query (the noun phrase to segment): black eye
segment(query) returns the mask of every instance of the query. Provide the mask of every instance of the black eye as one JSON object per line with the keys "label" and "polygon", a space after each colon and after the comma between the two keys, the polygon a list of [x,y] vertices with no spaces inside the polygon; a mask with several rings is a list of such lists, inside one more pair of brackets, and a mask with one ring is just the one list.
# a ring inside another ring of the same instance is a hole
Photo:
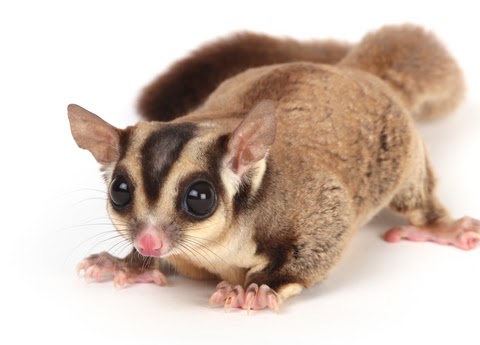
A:
{"label": "black eye", "polygon": [[111,184],[109,193],[112,204],[115,209],[120,210],[125,209],[130,204],[131,200],[131,193],[129,185],[127,181],[124,176],[119,175],[115,178]]}
{"label": "black eye", "polygon": [[188,187],[184,197],[184,207],[186,211],[190,214],[199,218],[205,218],[212,214],[214,210],[216,202],[216,196],[215,191],[213,187],[209,182],[205,181],[197,181],[192,184]]}

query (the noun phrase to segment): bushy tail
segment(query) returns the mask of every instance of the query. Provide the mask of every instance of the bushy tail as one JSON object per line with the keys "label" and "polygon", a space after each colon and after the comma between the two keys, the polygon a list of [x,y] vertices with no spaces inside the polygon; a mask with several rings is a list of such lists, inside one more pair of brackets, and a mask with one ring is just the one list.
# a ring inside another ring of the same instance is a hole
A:
{"label": "bushy tail", "polygon": [[387,26],[375,32],[368,34],[359,44],[355,46],[339,64],[365,70],[379,77],[389,84],[400,96],[417,120],[428,120],[444,116],[454,109],[462,98],[465,92],[465,84],[462,72],[453,58],[434,35],[417,26],[409,25],[401,26]]}
{"label": "bushy tail", "polygon": [[301,42],[290,39],[279,39],[264,35],[249,33],[241,33],[209,44],[200,48],[187,57],[174,64],[168,71],[161,75],[145,88],[138,102],[138,109],[141,115],[147,120],[167,121],[183,115],[201,105],[211,92],[223,81],[228,78],[253,67],[297,61],[304,61],[331,64],[335,64],[343,58],[351,48],[350,44],[333,41],[319,41]]}
{"label": "bushy tail", "polygon": [[166,72],[158,77],[144,89],[138,103],[139,112],[147,120],[168,121],[185,114],[201,105],[208,96],[223,81],[250,68],[273,64],[300,61],[342,65],[364,70],[381,78],[396,91],[417,120],[425,120],[438,118],[447,114],[457,106],[465,91],[465,83],[461,70],[453,58],[434,35],[417,26],[411,25],[388,26],[369,34],[356,46],[334,41],[321,41],[301,42],[290,39],[280,39],[253,33],[242,33],[222,39],[199,48],[189,56],[177,62]]}

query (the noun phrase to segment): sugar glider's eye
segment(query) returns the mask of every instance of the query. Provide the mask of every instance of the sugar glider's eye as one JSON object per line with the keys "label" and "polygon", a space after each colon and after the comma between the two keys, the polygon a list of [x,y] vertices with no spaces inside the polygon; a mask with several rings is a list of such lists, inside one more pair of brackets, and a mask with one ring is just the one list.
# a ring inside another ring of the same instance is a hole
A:
{"label": "sugar glider's eye", "polygon": [[131,189],[125,177],[121,175],[117,175],[112,182],[110,186],[109,194],[113,207],[118,210],[122,210],[129,206],[131,202],[132,197],[131,196]]}
{"label": "sugar glider's eye", "polygon": [[211,215],[215,209],[216,203],[216,196],[215,191],[211,183],[207,181],[201,180],[192,183],[187,189],[184,198],[184,208],[186,212],[198,218],[205,218]]}

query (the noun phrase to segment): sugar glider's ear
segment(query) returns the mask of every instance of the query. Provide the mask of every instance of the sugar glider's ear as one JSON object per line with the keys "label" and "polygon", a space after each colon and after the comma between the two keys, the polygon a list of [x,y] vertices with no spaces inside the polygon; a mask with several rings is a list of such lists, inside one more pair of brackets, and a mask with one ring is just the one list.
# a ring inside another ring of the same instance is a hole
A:
{"label": "sugar glider's ear", "polygon": [[265,100],[256,105],[233,132],[228,142],[227,151],[225,161],[228,168],[241,178],[255,163],[263,159],[266,155],[269,148],[274,142],[276,130],[275,111],[276,105],[273,101]]}
{"label": "sugar glider's ear", "polygon": [[102,164],[107,165],[112,163],[119,159],[119,152],[120,130],[109,124],[96,115],[79,106],[71,103],[68,107],[68,114],[72,135],[78,146],[91,152],[95,159]]}

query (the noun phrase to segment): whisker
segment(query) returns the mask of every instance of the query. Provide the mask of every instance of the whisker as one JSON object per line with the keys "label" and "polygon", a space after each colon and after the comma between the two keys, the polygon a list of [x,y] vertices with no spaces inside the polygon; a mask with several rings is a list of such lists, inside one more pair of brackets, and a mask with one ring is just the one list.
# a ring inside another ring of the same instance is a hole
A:
{"label": "whisker", "polygon": [[98,221],[102,220],[107,221],[111,223],[122,223],[126,225],[129,223],[119,219],[115,219],[108,217],[98,217],[96,218],[91,219],[87,222],[84,223],[86,224],[90,224],[94,221]]}
{"label": "whisker", "polygon": [[183,255],[190,259],[191,261],[191,259],[190,255],[183,250],[184,248],[180,243],[179,247],[175,248],[174,250],[181,252],[177,254],[182,255]]}
{"label": "whisker", "polygon": [[227,250],[233,254],[235,254],[231,249],[227,247],[216,241],[209,239],[201,237],[195,236],[189,234],[185,234],[184,236],[190,239],[192,239],[200,241],[206,241],[212,243],[221,247]]}
{"label": "whisker", "polygon": [[[115,230],[110,230],[108,231],[104,231],[100,233],[94,235],[82,241],[73,248],[71,249],[69,253],[66,257],[64,263],[66,263],[71,256],[78,248],[86,243],[95,239],[101,236],[109,235],[113,233],[119,233],[119,231]],[[111,238],[117,238],[115,237],[123,236],[119,234],[119,235],[114,236]],[[92,247],[88,253],[90,254],[93,249]],[[97,245],[95,243],[94,247]]]}
{"label": "whisker", "polygon": [[147,262],[149,261],[149,257],[145,257],[145,255],[142,260],[141,272],[142,271],[144,271],[146,266],[147,266]]}
{"label": "whisker", "polygon": [[130,246],[131,246],[131,242],[125,239],[120,243],[122,243],[112,254],[112,255],[116,255],[117,252],[122,252],[127,248]]}
{"label": "whisker", "polygon": [[201,263],[200,259],[196,256],[194,251],[192,251],[192,249],[190,247],[186,246],[183,245],[186,243],[181,243],[180,246],[181,246],[187,250],[191,253],[192,253],[192,254],[200,265],[201,265]]}
{"label": "whisker", "polygon": [[90,197],[92,198],[87,198],[76,202],[70,205],[72,206],[72,207],[85,202],[93,200],[100,200],[104,201],[108,200],[105,198],[95,197]]}
{"label": "whisker", "polygon": [[97,192],[105,194],[109,194],[104,190],[103,190],[92,188],[81,188],[74,190],[65,193],[63,194],[67,195],[75,193],[87,191],[90,192]]}
{"label": "whisker", "polygon": [[198,259],[194,253],[196,253],[199,255],[212,266],[212,268],[218,275],[219,273],[216,267],[215,266],[206,256],[199,252],[187,242],[183,241],[180,245],[181,246],[184,248],[188,250]]}
{"label": "whisker", "polygon": [[132,255],[131,262],[133,265],[133,259],[134,261],[136,255],[137,259],[138,260],[143,260],[144,257],[137,251],[136,250],[133,257]]}
{"label": "whisker", "polygon": [[125,242],[129,243],[129,241],[125,239],[122,239],[124,240],[120,241],[112,246],[106,250],[106,252],[111,253],[113,249],[117,247],[117,251],[118,250],[118,246],[126,244],[125,243]]}
{"label": "whisker", "polygon": [[[233,269],[233,266],[231,265],[224,259],[216,253],[206,246],[201,243],[197,242],[190,238],[186,242],[190,244],[195,246],[196,245],[200,247],[201,249],[206,250],[211,253],[216,257],[226,264],[228,266]],[[205,254],[207,254],[206,252]]]}
{"label": "whisker", "polygon": [[[123,235],[119,234],[118,235],[112,236],[108,238],[96,241],[90,250],[89,252],[90,254],[93,250],[94,249],[100,245],[105,243],[106,242],[120,238],[123,239],[119,242],[127,241],[126,240]],[[108,250],[107,251],[108,253]]]}
{"label": "whisker", "polygon": [[171,260],[174,262],[172,263],[168,262],[163,268],[167,267],[169,272],[167,273],[172,274],[177,274],[178,272],[176,266],[177,268],[177,255],[178,255],[182,254],[178,252],[176,248],[173,248],[170,253],[169,260]]}
{"label": "whisker", "polygon": [[60,193],[56,195],[56,199],[64,199],[70,197],[74,196],[72,195],[77,195],[82,192],[84,193],[87,192],[92,192],[99,193],[103,194],[108,195],[108,191],[92,188],[80,188],[78,189],[77,189]]}
{"label": "whisker", "polygon": [[118,222],[122,222],[126,224],[128,223],[126,222],[121,219],[115,218],[111,215],[109,216],[104,216],[92,218],[86,221],[85,223],[89,223],[93,221],[100,220],[105,220]]}
{"label": "whisker", "polygon": [[118,231],[114,230],[108,230],[110,231],[105,231],[94,235],[81,242],[73,249],[75,249],[89,241],[90,241],[96,238],[96,237],[103,236],[106,234],[115,233]]}
{"label": "whisker", "polygon": [[[61,232],[71,230],[79,229],[88,227],[99,226],[117,226],[119,227],[126,226],[126,224],[105,223],[104,223],[92,223],[88,224],[84,224],[71,226],[64,228],[59,229],[55,232]],[[128,230],[128,228],[126,228],[122,230]],[[111,230],[114,231],[118,231],[116,230]]]}

